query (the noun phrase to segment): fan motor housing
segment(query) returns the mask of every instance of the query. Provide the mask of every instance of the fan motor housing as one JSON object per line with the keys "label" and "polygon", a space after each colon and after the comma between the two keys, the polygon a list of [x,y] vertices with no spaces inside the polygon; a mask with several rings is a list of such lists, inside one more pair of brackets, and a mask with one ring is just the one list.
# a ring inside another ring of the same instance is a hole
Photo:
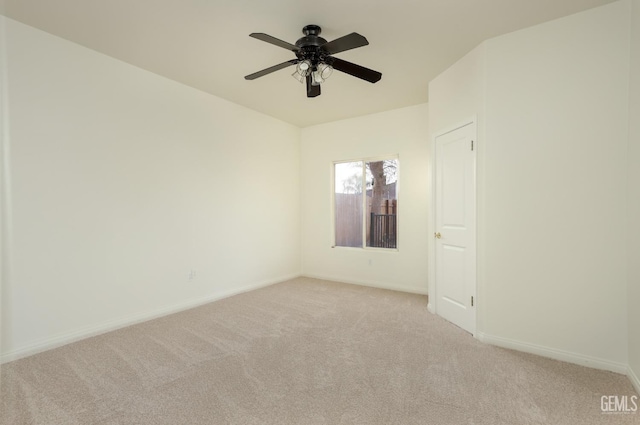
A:
{"label": "fan motor housing", "polygon": [[306,35],[296,41],[295,45],[300,48],[311,47],[319,47],[322,45],[327,43],[327,40],[319,36],[321,32],[321,28],[316,25],[308,25],[303,28],[302,32]]}
{"label": "fan motor housing", "polygon": [[296,53],[296,56],[301,60],[309,60],[314,65],[322,61],[326,55],[326,53],[322,51],[321,46],[327,43],[327,40],[319,36],[321,32],[321,27],[317,25],[308,25],[304,27],[302,31],[305,36],[297,40],[295,44],[299,49]]}

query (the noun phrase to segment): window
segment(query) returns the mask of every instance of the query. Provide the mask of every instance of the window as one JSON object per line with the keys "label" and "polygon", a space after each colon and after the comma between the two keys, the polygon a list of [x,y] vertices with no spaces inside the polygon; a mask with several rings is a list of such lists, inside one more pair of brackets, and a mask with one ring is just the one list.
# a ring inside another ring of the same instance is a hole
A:
{"label": "window", "polygon": [[397,188],[399,164],[397,157],[388,159],[364,160],[334,163],[334,245],[344,247],[397,248]]}

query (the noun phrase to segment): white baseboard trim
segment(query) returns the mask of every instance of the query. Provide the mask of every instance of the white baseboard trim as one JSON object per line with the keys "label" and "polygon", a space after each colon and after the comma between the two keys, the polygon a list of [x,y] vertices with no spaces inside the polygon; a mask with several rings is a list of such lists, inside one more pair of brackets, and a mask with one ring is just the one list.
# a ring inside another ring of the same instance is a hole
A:
{"label": "white baseboard trim", "polygon": [[169,306],[107,321],[96,325],[85,327],[69,332],[62,333],[52,337],[41,340],[0,355],[0,364],[16,360],[87,338],[105,333],[129,326],[186,310],[246,292],[254,290],[299,277],[301,274],[294,274],[249,284],[203,297],[193,299]]}
{"label": "white baseboard trim", "polygon": [[636,391],[640,396],[640,380],[638,376],[631,367],[632,366],[628,366],[627,369],[627,375]]}
{"label": "white baseboard trim", "polygon": [[347,279],[341,277],[309,273],[303,273],[301,277],[305,277],[336,282],[343,283],[353,284],[357,285],[404,292],[422,295],[427,295],[428,289],[420,289],[399,285],[395,285],[382,282]]}
{"label": "white baseboard trim", "polygon": [[528,353],[592,368],[610,371],[626,375],[629,371],[627,364],[615,362],[599,358],[553,348],[538,345],[485,334],[478,331],[477,338],[482,342],[500,347]]}

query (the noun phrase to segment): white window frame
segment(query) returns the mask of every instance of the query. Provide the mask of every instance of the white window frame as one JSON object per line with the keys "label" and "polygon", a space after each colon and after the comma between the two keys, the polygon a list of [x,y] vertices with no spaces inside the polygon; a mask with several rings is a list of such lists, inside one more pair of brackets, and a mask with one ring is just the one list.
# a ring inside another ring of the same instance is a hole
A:
{"label": "white window frame", "polygon": [[[400,204],[400,178],[401,170],[399,154],[392,154],[379,156],[362,158],[348,159],[332,161],[330,174],[331,182],[330,186],[331,230],[331,248],[360,251],[361,250],[380,252],[398,252],[400,245],[401,227],[399,218]],[[398,216],[396,223],[396,248],[368,247],[366,237],[367,228],[366,207],[367,198],[366,193],[367,188],[366,175],[366,162],[373,162],[382,161],[384,160],[396,160],[398,164],[398,168],[396,173],[396,197],[398,208],[396,213]],[[362,185],[363,189],[362,204],[363,217],[362,224],[362,247],[355,247],[337,246],[336,242],[335,193],[336,189],[335,184],[335,166],[338,164],[349,163],[362,162]]]}

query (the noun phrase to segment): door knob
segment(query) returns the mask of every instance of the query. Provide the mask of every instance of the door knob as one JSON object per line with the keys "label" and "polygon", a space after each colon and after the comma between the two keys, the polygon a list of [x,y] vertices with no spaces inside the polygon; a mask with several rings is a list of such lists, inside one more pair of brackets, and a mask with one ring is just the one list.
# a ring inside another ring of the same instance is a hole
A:
{"label": "door knob", "polygon": [[435,233],[434,235],[437,239],[441,239],[441,233],[439,232]]}

